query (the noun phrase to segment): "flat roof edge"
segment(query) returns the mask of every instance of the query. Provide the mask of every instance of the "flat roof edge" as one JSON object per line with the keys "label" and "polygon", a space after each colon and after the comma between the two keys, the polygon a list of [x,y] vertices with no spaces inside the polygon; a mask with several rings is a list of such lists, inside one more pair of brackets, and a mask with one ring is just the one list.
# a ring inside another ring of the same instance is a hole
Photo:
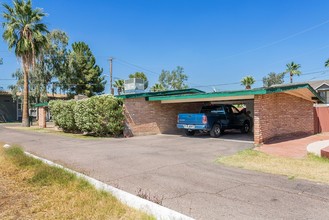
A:
{"label": "flat roof edge", "polygon": [[206,99],[220,97],[240,96],[255,95],[261,95],[277,93],[294,90],[306,88],[310,90],[315,97],[320,101],[323,102],[323,100],[309,84],[305,83],[305,84],[284,85],[275,87],[263,88],[248,90],[229,91],[225,92],[208,93],[196,94],[175,95],[167,96],[152,96],[148,97],[148,101],[171,101],[169,100],[176,101],[190,99],[202,99],[202,98]]}

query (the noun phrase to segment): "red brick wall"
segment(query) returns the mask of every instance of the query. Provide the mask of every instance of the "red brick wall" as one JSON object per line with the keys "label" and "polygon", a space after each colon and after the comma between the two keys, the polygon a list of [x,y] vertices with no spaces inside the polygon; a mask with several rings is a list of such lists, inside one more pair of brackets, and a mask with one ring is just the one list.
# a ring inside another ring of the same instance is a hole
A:
{"label": "red brick wall", "polygon": [[124,99],[125,114],[127,122],[134,135],[156,134],[163,133],[176,133],[181,132],[176,127],[177,121],[177,117],[178,113],[198,113],[202,106],[202,103],[187,103],[161,104],[161,102],[151,102],[147,101],[143,98],[137,98],[133,99]]}
{"label": "red brick wall", "polygon": [[325,132],[329,132],[329,106],[325,105],[319,105],[314,108],[314,112],[315,116],[314,115],[315,121],[315,132],[318,133]]}
{"label": "red brick wall", "polygon": [[39,107],[38,110],[38,123],[40,128],[46,128],[46,107]]}
{"label": "red brick wall", "polygon": [[257,144],[269,141],[279,137],[287,137],[295,135],[314,134],[314,126],[313,103],[304,99],[284,93],[275,93],[277,94],[255,95],[254,104],[254,142]]}

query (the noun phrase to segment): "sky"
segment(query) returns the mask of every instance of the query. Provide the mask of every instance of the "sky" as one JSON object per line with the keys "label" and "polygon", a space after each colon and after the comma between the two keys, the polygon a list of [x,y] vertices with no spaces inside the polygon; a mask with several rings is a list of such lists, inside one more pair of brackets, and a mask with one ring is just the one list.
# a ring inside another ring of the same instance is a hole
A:
{"label": "sky", "polygon": [[[33,0],[33,7],[42,8],[47,15],[44,20],[50,30],[59,29],[66,32],[70,39],[70,43],[82,41],[88,44],[96,58],[97,64],[102,67],[107,81],[106,94],[109,90],[109,58],[113,56],[113,79],[127,79],[128,75],[137,71],[146,73],[150,86],[156,83],[162,70],[172,70],[181,65],[188,76],[187,84],[191,87],[207,91],[219,91],[244,89],[240,82],[243,77],[250,75],[257,79],[252,88],[262,87],[262,78],[271,72],[281,73],[286,69],[285,65],[293,61],[301,65],[302,76],[294,77],[294,82],[301,82],[312,80],[329,79],[329,68],[324,68],[324,63],[329,57],[329,0],[323,0],[186,0],[93,0]],[[9,84],[16,83],[10,76],[20,65],[13,52],[8,50],[6,42],[1,38],[0,43],[0,55],[3,59],[3,63],[0,67],[0,86],[6,89]],[[1,3],[13,4],[8,0],[0,0]],[[290,82],[287,75],[284,82]],[[0,21],[4,22],[1,16]],[[2,36],[2,27],[0,31]]]}

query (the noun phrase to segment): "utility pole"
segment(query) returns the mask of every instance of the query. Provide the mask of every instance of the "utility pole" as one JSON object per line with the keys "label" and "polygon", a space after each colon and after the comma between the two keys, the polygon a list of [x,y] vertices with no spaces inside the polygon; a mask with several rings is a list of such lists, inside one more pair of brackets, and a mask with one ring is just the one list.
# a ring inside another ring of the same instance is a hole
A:
{"label": "utility pole", "polygon": [[112,85],[113,87],[113,83],[112,78],[113,80],[112,65],[113,57],[111,57],[109,58],[110,66],[110,94],[114,95],[114,91]]}

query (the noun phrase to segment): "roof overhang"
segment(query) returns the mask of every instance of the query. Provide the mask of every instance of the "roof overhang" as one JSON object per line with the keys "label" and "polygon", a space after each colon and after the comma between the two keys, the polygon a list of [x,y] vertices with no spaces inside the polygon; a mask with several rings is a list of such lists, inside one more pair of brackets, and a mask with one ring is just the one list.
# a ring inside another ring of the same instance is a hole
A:
{"label": "roof overhang", "polygon": [[155,92],[147,92],[131,94],[128,94],[118,95],[114,97],[125,99],[138,98],[143,98],[148,99],[149,97],[164,96],[182,95],[193,94],[197,94],[204,93],[206,92],[197,89],[191,88],[190,89],[174,90],[170,90]]}
{"label": "roof overhang", "polygon": [[254,95],[261,95],[277,93],[284,93],[299,97],[312,102],[323,102],[322,99],[309,84],[298,84],[296,85],[285,85],[266,88],[260,88],[249,90],[231,91],[211,93],[192,94],[165,96],[152,96],[148,97],[148,101],[161,101],[161,103],[176,103],[197,102],[217,101],[242,100],[247,100],[254,99]]}
{"label": "roof overhang", "polygon": [[329,87],[329,85],[327,83],[323,83],[321,84],[314,89],[317,90],[321,87],[325,85]]}
{"label": "roof overhang", "polygon": [[44,102],[42,103],[38,103],[33,105],[32,107],[48,107],[48,102]]}
{"label": "roof overhang", "polygon": [[220,101],[239,101],[248,100],[252,100],[254,99],[254,95],[247,95],[245,96],[233,96],[217,97],[199,98],[182,99],[170,100],[162,100],[161,103],[179,103],[196,102],[203,102]]}

